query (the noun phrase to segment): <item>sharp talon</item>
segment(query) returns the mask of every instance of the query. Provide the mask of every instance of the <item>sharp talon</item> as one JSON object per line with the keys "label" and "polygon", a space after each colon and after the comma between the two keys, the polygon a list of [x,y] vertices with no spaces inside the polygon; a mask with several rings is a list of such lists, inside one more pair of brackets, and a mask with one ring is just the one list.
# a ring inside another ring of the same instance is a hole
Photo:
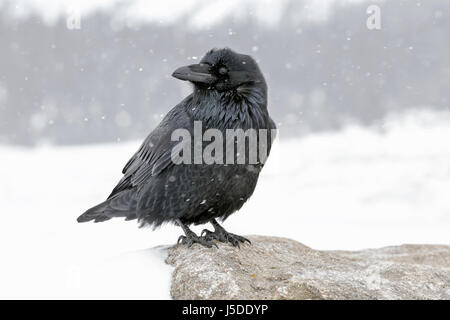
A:
{"label": "sharp talon", "polygon": [[[182,235],[179,237],[177,243],[179,244],[183,244],[187,245],[188,248],[192,248],[193,244],[197,243],[206,247],[211,248],[214,246],[218,248],[217,244],[216,244],[210,239],[208,239],[208,236],[204,237],[200,237],[196,235],[196,234],[192,232],[193,233],[188,233],[186,236]],[[209,231],[210,234],[211,233],[209,230],[206,230],[207,235]]]}
{"label": "sharp talon", "polygon": [[240,244],[247,242],[251,244],[250,240],[244,237],[230,233],[229,233],[214,220],[213,219],[212,223],[215,229],[213,232],[207,229],[203,229],[199,236],[198,236],[182,223],[181,224],[186,235],[184,236],[180,236],[177,242],[178,243],[186,244],[189,249],[193,244],[197,243],[211,249],[214,245],[218,250],[220,248],[214,240],[226,243],[230,243],[232,246],[240,248]]}

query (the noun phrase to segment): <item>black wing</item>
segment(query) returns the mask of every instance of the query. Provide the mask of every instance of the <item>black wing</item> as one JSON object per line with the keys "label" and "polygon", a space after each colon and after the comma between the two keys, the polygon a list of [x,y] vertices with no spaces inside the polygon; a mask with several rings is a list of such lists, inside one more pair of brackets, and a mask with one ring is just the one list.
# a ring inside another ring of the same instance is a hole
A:
{"label": "black wing", "polygon": [[186,99],[169,112],[159,125],[152,131],[144,141],[138,150],[126,164],[122,171],[124,175],[107,199],[109,199],[120,192],[140,185],[151,177],[159,174],[164,170],[173,165],[171,155],[173,147],[179,143],[178,141],[171,141],[172,132],[176,129],[181,128],[191,130],[192,126],[191,116],[186,111],[185,105]]}

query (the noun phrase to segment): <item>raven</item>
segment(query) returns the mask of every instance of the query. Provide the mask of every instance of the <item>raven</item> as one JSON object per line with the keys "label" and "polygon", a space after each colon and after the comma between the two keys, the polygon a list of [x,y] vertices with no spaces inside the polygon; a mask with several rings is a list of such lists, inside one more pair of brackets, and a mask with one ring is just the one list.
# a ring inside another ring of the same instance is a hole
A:
{"label": "raven", "polygon": [[[173,150],[180,142],[171,138],[175,129],[183,129],[194,135],[195,122],[200,121],[204,129],[216,129],[223,133],[231,129],[273,131],[276,127],[267,110],[267,84],[256,62],[251,56],[237,53],[228,48],[211,50],[201,59],[200,63],[182,67],[174,71],[173,77],[181,80],[190,81],[193,85],[193,92],[172,109],[148,136],[123,169],[123,177],[106,200],[83,213],[76,221],[81,222],[91,221],[100,222],[116,217],[123,217],[127,220],[137,219],[141,226],[151,226],[155,228],[164,223],[171,222],[180,226],[186,234],[179,237],[178,241],[189,246],[198,243],[207,247],[217,246],[213,240],[230,243],[238,248],[240,243],[250,242],[247,238],[227,232],[215,219],[224,221],[229,215],[241,208],[244,203],[253,193],[264,161],[259,157],[256,163],[250,163],[247,157],[244,163],[226,163],[220,160],[210,164],[202,163],[174,163],[173,158]],[[211,222],[215,231],[204,230],[199,237],[188,226],[192,224],[201,224]],[[258,149],[262,146],[261,141],[266,141],[267,157],[274,137],[269,134],[265,140],[258,137]],[[250,151],[247,144],[244,152]],[[202,148],[206,144],[202,141]]]}

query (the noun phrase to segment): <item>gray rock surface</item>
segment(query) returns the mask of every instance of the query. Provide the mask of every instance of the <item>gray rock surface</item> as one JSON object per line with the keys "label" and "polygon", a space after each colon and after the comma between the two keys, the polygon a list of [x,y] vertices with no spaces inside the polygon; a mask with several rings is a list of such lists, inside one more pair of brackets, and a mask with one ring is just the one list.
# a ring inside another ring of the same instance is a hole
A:
{"label": "gray rock surface", "polygon": [[176,245],[168,249],[168,255],[166,262],[175,267],[172,278],[171,294],[174,299],[450,299],[450,246],[438,245],[406,245],[358,251],[324,251],[314,250],[293,240],[275,237],[249,236],[252,245],[243,244],[240,250],[227,244],[218,243],[219,248],[208,249],[196,244],[190,248],[183,245]]}

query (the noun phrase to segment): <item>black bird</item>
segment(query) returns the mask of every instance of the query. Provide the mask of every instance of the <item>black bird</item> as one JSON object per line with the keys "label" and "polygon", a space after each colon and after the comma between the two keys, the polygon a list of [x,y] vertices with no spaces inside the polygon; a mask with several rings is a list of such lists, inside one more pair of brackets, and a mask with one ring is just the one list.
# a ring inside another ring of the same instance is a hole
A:
{"label": "black bird", "polygon": [[[216,129],[225,134],[226,129],[263,129],[270,130],[276,128],[267,111],[267,87],[264,77],[254,59],[248,55],[240,54],[227,48],[210,50],[199,63],[179,68],[172,74],[176,78],[189,81],[193,84],[193,92],[170,111],[156,128],[148,136],[138,150],[123,168],[123,177],[106,200],[82,214],[76,221],[81,222],[91,221],[100,222],[116,217],[123,217],[127,220],[138,219],[140,226],[149,225],[155,228],[166,222],[177,223],[183,230],[186,236],[182,236],[177,240],[190,246],[196,242],[208,247],[216,246],[212,240],[230,243],[235,246],[250,240],[228,232],[217,223],[217,217],[223,221],[234,212],[241,208],[245,201],[252,195],[264,162],[260,156],[255,163],[250,163],[247,156],[243,164],[222,164],[218,162],[211,164],[175,164],[171,156],[173,148],[181,142],[172,140],[172,134],[175,129],[186,129],[189,133],[194,134],[194,121],[201,121],[203,130]],[[214,232],[204,229],[199,237],[188,228],[190,224],[202,224],[210,221],[214,228]],[[273,137],[269,133],[266,141],[267,156],[270,151]],[[258,142],[265,140],[258,136]],[[247,154],[248,144],[244,147]]]}

